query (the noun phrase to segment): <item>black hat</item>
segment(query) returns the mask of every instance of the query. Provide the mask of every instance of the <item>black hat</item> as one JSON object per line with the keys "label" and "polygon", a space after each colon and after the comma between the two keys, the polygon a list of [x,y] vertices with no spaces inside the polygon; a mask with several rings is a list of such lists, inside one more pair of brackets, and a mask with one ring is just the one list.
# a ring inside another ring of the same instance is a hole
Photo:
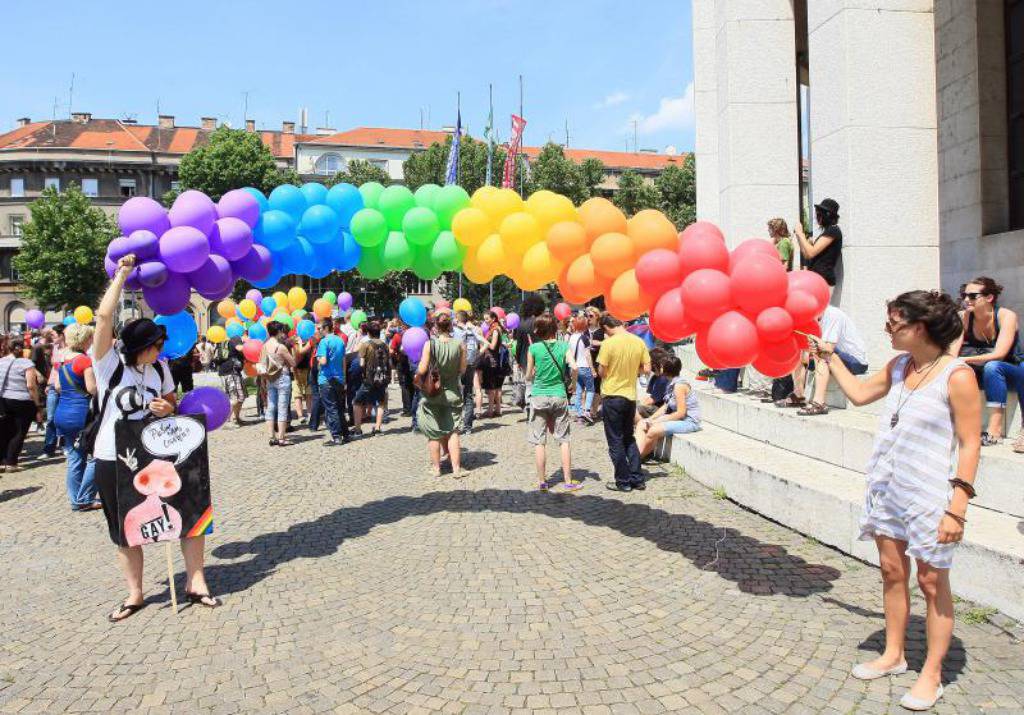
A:
{"label": "black hat", "polygon": [[149,318],[141,318],[128,322],[120,332],[121,352],[126,355],[136,354],[161,341],[166,340],[167,334],[165,327],[157,324]]}
{"label": "black hat", "polygon": [[825,213],[835,217],[839,217],[839,204],[834,200],[830,198],[825,198],[820,204],[816,204],[815,208],[820,210]]}

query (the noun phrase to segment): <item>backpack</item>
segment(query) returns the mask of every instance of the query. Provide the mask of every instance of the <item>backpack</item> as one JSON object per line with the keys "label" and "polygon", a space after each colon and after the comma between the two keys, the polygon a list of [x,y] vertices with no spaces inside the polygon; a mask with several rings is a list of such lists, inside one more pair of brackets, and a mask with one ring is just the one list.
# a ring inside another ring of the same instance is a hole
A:
{"label": "backpack", "polygon": [[[93,456],[96,439],[108,405],[110,397],[116,387],[120,384],[124,371],[124,362],[119,359],[119,363],[112,374],[101,404],[98,398],[98,393],[92,396],[84,425],[77,437],[75,443],[76,447],[89,456]],[[158,361],[153,364],[162,385],[165,377],[162,364]]]}
{"label": "backpack", "polygon": [[389,351],[387,345],[381,341],[377,340],[373,341],[374,355],[374,360],[372,368],[369,375],[364,374],[364,380],[369,379],[370,384],[378,388],[387,386],[390,381],[391,368],[390,370]]}
{"label": "backpack", "polygon": [[241,367],[230,342],[225,341],[217,346],[213,361],[220,376],[225,376],[235,374]]}
{"label": "backpack", "polygon": [[272,358],[265,345],[261,351],[260,357],[255,366],[256,373],[266,378],[268,382],[274,382],[279,378],[283,370],[283,365]]}
{"label": "backpack", "polygon": [[512,374],[512,366],[510,356],[510,352],[507,346],[503,342],[499,347],[496,364],[499,375],[508,376]]}

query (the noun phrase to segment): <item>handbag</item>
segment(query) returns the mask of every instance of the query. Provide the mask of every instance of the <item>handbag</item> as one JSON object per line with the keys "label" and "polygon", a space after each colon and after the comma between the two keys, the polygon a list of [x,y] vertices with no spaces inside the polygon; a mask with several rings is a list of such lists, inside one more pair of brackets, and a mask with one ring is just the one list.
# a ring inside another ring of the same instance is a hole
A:
{"label": "handbag", "polygon": [[12,358],[10,366],[5,374],[2,384],[0,384],[0,418],[6,417],[7,413],[5,401],[3,394],[6,390],[10,373],[14,366],[14,358]]}
{"label": "handbag", "polygon": [[559,366],[548,343],[542,340],[542,344],[547,351],[552,361],[559,370],[562,377],[563,385],[567,398],[572,394],[574,387],[574,382],[567,363]]}
{"label": "handbag", "polygon": [[414,386],[421,392],[424,397],[432,397],[440,393],[442,389],[441,378],[440,373],[435,361],[435,345],[433,339],[430,342],[430,352],[431,356],[427,372],[422,375],[418,372],[414,375],[413,382]]}

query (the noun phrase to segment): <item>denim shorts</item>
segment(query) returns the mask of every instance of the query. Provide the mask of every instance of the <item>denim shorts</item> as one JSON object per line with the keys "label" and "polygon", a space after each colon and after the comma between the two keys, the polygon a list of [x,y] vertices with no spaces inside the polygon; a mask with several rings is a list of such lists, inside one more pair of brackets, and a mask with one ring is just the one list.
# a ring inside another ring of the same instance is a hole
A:
{"label": "denim shorts", "polygon": [[664,428],[666,435],[685,434],[695,432],[701,429],[700,423],[691,417],[687,416],[680,420],[675,420],[662,422],[658,423]]}
{"label": "denim shorts", "polygon": [[290,373],[283,372],[274,382],[268,383],[267,388],[267,408],[265,414],[266,421],[271,422],[286,423],[290,418],[291,389],[292,383]]}

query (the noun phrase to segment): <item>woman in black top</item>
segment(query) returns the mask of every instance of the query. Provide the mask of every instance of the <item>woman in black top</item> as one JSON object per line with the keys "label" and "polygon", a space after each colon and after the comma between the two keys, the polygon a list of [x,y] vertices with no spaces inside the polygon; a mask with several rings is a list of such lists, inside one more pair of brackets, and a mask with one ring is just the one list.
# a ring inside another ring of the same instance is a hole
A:
{"label": "woman in black top", "polygon": [[832,199],[828,198],[815,206],[816,223],[822,229],[818,236],[812,241],[805,235],[801,222],[797,221],[794,232],[798,240],[804,267],[822,276],[832,289],[836,284],[836,267],[841,253],[842,243],[842,233],[838,225],[839,215],[839,204]]}

